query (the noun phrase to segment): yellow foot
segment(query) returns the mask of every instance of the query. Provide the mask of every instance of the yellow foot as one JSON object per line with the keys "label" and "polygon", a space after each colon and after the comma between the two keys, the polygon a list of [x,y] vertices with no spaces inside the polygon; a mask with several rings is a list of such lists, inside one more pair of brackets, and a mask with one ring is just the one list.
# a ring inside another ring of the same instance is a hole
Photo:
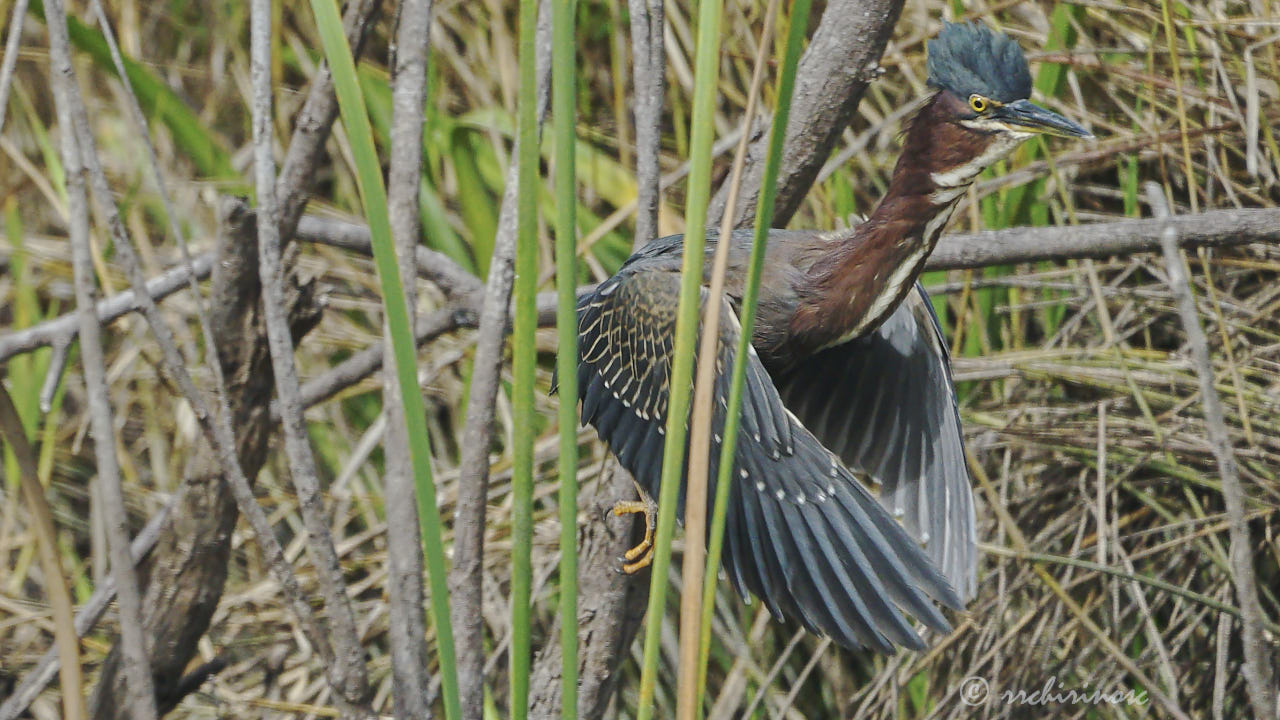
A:
{"label": "yellow foot", "polygon": [[654,556],[653,545],[657,504],[633,479],[633,484],[640,499],[633,501],[621,501],[615,504],[612,510],[614,515],[620,517],[626,514],[645,513],[645,535],[641,543],[625,552],[623,560],[632,562],[623,562],[621,569],[625,574],[633,574],[650,565]]}

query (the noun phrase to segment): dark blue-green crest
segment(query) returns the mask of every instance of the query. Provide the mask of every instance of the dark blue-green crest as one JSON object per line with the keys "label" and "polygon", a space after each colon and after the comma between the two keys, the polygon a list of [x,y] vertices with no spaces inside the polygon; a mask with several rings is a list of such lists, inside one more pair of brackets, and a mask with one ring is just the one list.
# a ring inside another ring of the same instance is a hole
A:
{"label": "dark blue-green crest", "polygon": [[940,33],[928,43],[928,82],[935,86],[948,89],[963,98],[977,94],[1005,103],[1027,98],[1031,95],[1032,83],[1028,65],[1021,48],[1014,39],[1005,34],[994,32],[980,22],[951,23],[945,22]]}

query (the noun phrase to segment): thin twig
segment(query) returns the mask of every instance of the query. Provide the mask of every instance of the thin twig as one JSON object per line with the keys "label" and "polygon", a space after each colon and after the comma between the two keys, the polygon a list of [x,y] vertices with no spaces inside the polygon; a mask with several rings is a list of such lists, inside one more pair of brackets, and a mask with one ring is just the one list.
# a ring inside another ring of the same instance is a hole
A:
{"label": "thin twig", "polygon": [[636,132],[636,169],[637,187],[635,232],[633,246],[638,248],[658,236],[658,216],[662,191],[656,180],[660,173],[659,160],[661,117],[665,87],[664,8],[662,0],[628,0],[632,46],[633,78],[633,96]]}
{"label": "thin twig", "polygon": [[[455,631],[461,706],[466,720],[482,718],[484,677],[483,618],[476,610],[483,602],[483,552],[489,467],[495,405],[503,361],[503,349],[508,331],[516,240],[516,194],[519,165],[519,144],[517,140],[510,157],[489,272],[479,310],[479,331],[462,441],[457,503],[455,507],[453,567],[450,576],[452,618]],[[537,27],[537,113],[539,128],[549,103],[550,49],[550,10],[548,2],[541,2]]]}
{"label": "thin twig", "polygon": [[[79,333],[75,313],[70,313],[0,336],[0,362],[49,345],[70,344]],[[141,310],[142,304],[131,288],[99,301],[96,308],[99,323],[107,324],[127,314]],[[145,283],[147,297],[160,301],[181,290],[191,275],[185,267],[177,266],[158,275]],[[194,257],[193,264],[197,278],[203,280],[210,275],[215,259],[215,253],[207,252]]]}
{"label": "thin twig", "polygon": [[262,286],[262,305],[290,473],[308,538],[307,549],[316,571],[330,622],[334,654],[330,672],[336,688],[352,706],[365,703],[369,692],[368,675],[358,631],[321,496],[318,472],[305,424],[291,334],[285,306],[284,273],[278,215],[272,129],[273,103],[271,75],[271,8],[269,0],[254,0],[251,6],[250,40],[251,48],[253,155],[258,207],[259,276]]}
{"label": "thin twig", "polygon": [[[383,407],[387,417],[383,443],[386,462],[384,489],[386,500],[389,616],[394,708],[398,720],[431,717],[430,675],[427,663],[425,604],[423,584],[424,560],[413,468],[397,373],[384,371]],[[415,323],[417,250],[420,231],[418,198],[422,152],[422,136],[432,0],[403,0],[399,4],[391,63],[393,112],[390,134],[392,148],[388,178],[388,212],[411,326]],[[395,366],[391,335],[384,320],[384,367]]]}
{"label": "thin twig", "polygon": [[127,692],[127,708],[134,720],[154,720],[157,716],[155,694],[142,619],[142,602],[137,575],[130,556],[127,516],[116,453],[114,424],[108,391],[100,325],[95,310],[96,287],[89,238],[89,202],[85,185],[85,168],[73,118],[72,99],[79,92],[73,68],[65,13],[61,0],[49,0],[46,11],[50,50],[50,73],[57,114],[70,220],[70,239],[81,353],[97,466],[97,473],[106,524],[112,574],[116,580]]}
{"label": "thin twig", "polygon": [[[1163,222],[1150,219],[1129,219],[1112,222],[1060,227],[1024,227],[944,236],[926,263],[926,270],[968,269],[997,265],[1078,258],[1103,258],[1156,251]],[[1274,209],[1211,210],[1195,215],[1176,216],[1173,220],[1181,247],[1227,247],[1259,243],[1280,243],[1280,210]],[[75,316],[69,314],[0,336],[0,361],[49,345],[73,340],[77,332]],[[354,223],[304,216],[298,225],[297,238],[368,254],[368,228]],[[420,247],[416,250],[420,275],[437,283],[443,290],[457,297],[469,295],[480,282],[442,254]],[[160,301],[182,288],[190,276],[183,267],[175,267],[147,282],[148,296]],[[140,309],[131,289],[98,302],[98,317],[105,323]],[[539,295],[539,316],[541,325],[554,324],[554,293]],[[192,258],[199,279],[208,276],[215,257],[211,251]]]}
{"label": "thin twig", "polygon": [[[381,343],[374,343],[301,385],[301,396],[303,407],[309,408],[360,382],[382,368],[385,360]],[[415,329],[415,340],[418,345],[423,345],[454,329],[476,326],[475,310],[454,305],[418,318]],[[272,421],[279,421],[279,408],[273,402],[272,409]]]}
{"label": "thin twig", "polygon": [[38,398],[40,412],[47,414],[51,411],[54,399],[58,389],[61,385],[62,375],[69,357],[71,342],[56,342],[52,345],[48,365]]}
{"label": "thin twig", "polygon": [[739,717],[751,717],[755,710],[759,706],[766,694],[772,687],[773,682],[784,666],[787,660],[803,638],[805,634],[803,630],[796,630],[787,644],[768,671],[758,684],[756,693],[744,713]]}
{"label": "thin twig", "polygon": [[831,647],[832,641],[830,637],[823,637],[814,650],[810,658],[792,683],[792,687],[782,701],[772,712],[778,717],[787,716],[800,692],[805,686],[805,682],[825,653]]}
{"label": "thin twig", "polygon": [[[187,271],[187,284],[191,292],[205,348],[205,362],[216,380],[215,385],[219,393],[224,384],[217,358],[217,346],[207,308],[199,288],[197,268],[171,199],[146,122],[146,118],[132,85],[112,28],[100,0],[93,0],[92,8],[108,47],[117,76],[123,89],[135,131],[145,147],[149,166],[166,214],[170,231],[178,246],[184,267]],[[80,131],[82,136],[93,138],[87,127]],[[98,164],[95,152],[90,159],[92,168]],[[139,287],[139,283],[131,275],[131,283],[135,289]],[[113,233],[123,235],[122,225],[118,231],[113,224]],[[98,184],[98,173],[95,169],[95,189]],[[167,329],[156,329],[157,333],[167,333]],[[106,185],[104,176],[100,184]],[[162,347],[167,347],[162,339]]]}
{"label": "thin twig", "polygon": [[[414,248],[414,256],[418,275],[439,287],[441,291],[452,298],[482,293],[484,285],[480,279],[445,255],[418,243]],[[372,256],[371,242],[367,225],[359,223],[305,214],[300,220],[294,235],[297,240],[322,244],[345,249],[367,256]],[[411,266],[406,261],[402,266]],[[393,158],[399,155],[394,152]]]}
{"label": "thin twig", "polygon": [[0,64],[0,132],[3,131],[8,103],[8,98],[20,46],[23,24],[26,16],[28,5],[28,0],[17,0],[13,7],[3,60]]}
{"label": "thin twig", "polygon": [[1177,297],[1179,314],[1200,383],[1200,392],[1210,443],[1218,465],[1229,524],[1231,573],[1242,615],[1244,660],[1243,671],[1254,715],[1259,718],[1273,717],[1277,710],[1268,646],[1263,636],[1263,614],[1258,595],[1249,530],[1244,518],[1244,493],[1217,389],[1207,341],[1198,316],[1185,262],[1179,247],[1179,235],[1163,191],[1158,184],[1150,182],[1145,185],[1146,195],[1158,219],[1165,223],[1161,238],[1169,285]]}
{"label": "thin twig", "polygon": [[358,631],[325,512],[316,467],[304,421],[293,344],[285,308],[284,276],[275,192],[275,167],[272,153],[271,8],[267,0],[254,0],[252,5],[251,50],[254,163],[258,203],[259,274],[262,284],[262,303],[290,471],[309,540],[307,547],[319,578],[319,584],[331,622],[337,688],[353,706],[365,702],[369,692],[367,672]]}

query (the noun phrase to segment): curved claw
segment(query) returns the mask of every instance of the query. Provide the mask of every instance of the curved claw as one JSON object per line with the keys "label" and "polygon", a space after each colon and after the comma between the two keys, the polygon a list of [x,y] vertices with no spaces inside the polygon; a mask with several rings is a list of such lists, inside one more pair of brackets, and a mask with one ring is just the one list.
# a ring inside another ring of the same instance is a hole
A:
{"label": "curved claw", "polygon": [[656,521],[657,504],[633,479],[633,484],[640,499],[631,501],[620,501],[613,506],[612,513],[619,517],[626,514],[645,513],[645,535],[640,543],[626,552],[619,562],[623,562],[621,569],[625,574],[633,574],[650,565],[654,554],[653,544]]}

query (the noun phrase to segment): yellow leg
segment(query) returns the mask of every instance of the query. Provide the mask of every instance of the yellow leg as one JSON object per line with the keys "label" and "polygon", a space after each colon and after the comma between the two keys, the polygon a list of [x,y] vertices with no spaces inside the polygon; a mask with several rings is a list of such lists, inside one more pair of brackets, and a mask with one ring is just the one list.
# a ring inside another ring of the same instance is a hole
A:
{"label": "yellow leg", "polygon": [[633,479],[633,484],[640,499],[635,501],[621,501],[615,504],[612,510],[613,514],[620,517],[626,514],[641,513],[645,514],[645,536],[641,543],[627,551],[624,556],[625,561],[634,561],[623,563],[621,570],[627,574],[633,574],[650,565],[654,556],[653,547],[654,532],[656,525],[656,516],[657,504]]}

